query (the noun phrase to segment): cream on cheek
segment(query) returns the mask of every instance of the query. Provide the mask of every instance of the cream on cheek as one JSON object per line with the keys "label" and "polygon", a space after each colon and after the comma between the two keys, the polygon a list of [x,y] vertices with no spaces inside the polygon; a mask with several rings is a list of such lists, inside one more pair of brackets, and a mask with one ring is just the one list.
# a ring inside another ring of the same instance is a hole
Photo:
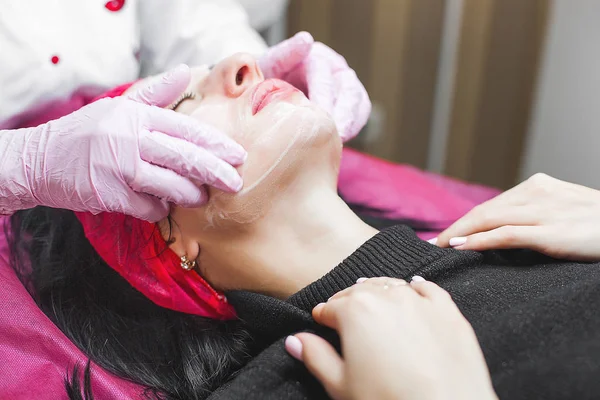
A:
{"label": "cream on cheek", "polygon": [[268,181],[270,176],[278,169],[286,168],[295,162],[292,152],[299,150],[299,146],[310,141],[311,137],[316,135],[318,126],[314,110],[310,107],[285,102],[281,102],[263,111],[256,116],[254,121],[248,125],[243,137],[239,141],[246,149],[249,155],[247,161],[242,168],[241,173],[244,180],[244,187],[240,193],[242,195],[249,193]]}
{"label": "cream on cheek", "polygon": [[271,104],[253,117],[246,98],[216,100],[206,99],[190,116],[211,124],[241,144],[248,151],[248,160],[238,168],[244,181],[244,187],[238,194],[230,194],[211,189],[209,204],[203,208],[209,225],[215,225],[220,219],[242,223],[249,223],[262,216],[276,193],[285,186],[283,182],[295,166],[301,165],[305,151],[320,133],[334,131],[331,120],[324,112],[313,105],[299,92],[287,100]]}

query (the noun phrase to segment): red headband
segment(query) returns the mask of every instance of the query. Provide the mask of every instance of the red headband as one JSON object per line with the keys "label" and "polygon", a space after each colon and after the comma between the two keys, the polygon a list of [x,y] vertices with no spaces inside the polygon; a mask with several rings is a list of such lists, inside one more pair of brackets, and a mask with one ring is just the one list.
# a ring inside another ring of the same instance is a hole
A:
{"label": "red headband", "polygon": [[[162,307],[185,313],[222,320],[235,318],[235,312],[232,306],[228,304],[225,297],[210,286],[200,275],[193,271],[185,271],[181,266],[181,260],[167,245],[156,225],[121,214],[105,213],[94,215],[87,213],[75,213],[82,225],[86,237],[100,257],[135,288],[156,304]],[[116,87],[95,99],[121,96],[134,82]]]}
{"label": "red headband", "polygon": [[123,277],[136,289],[156,304],[166,308],[185,313],[222,320],[235,318],[235,311],[223,295],[214,289],[195,271],[186,271],[180,266],[181,260],[167,245],[156,225],[121,214],[105,213],[94,215],[87,213],[75,213],[83,226],[86,237],[103,260]]}

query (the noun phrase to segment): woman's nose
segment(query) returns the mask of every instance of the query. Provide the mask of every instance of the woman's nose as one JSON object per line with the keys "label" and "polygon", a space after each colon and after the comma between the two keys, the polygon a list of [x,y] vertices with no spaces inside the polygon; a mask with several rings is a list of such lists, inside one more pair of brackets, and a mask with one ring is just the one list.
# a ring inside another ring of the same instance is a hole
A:
{"label": "woman's nose", "polygon": [[226,95],[234,97],[238,97],[244,93],[249,88],[264,80],[264,77],[254,57],[249,54],[241,53],[230,57],[222,62],[224,68],[223,72],[224,84]]}

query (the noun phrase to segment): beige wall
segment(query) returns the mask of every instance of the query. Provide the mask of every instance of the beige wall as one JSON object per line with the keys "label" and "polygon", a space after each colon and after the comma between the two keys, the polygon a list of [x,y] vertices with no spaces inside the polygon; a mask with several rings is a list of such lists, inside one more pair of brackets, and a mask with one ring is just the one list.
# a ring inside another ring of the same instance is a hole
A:
{"label": "beige wall", "polygon": [[478,182],[502,188],[512,187],[517,180],[521,156],[529,122],[538,72],[538,63],[543,45],[549,5],[546,0],[465,0],[463,9],[462,32],[460,40],[453,107],[444,173],[466,180]]}
{"label": "beige wall", "polygon": [[[517,180],[520,160],[528,124],[549,7],[548,0],[464,0],[460,2],[439,0],[291,0],[288,15],[289,34],[304,29],[345,56],[366,86],[374,105],[374,113],[365,133],[351,145],[381,157],[421,167],[436,164],[427,159],[431,153],[443,159],[441,172],[462,179],[504,188],[512,185]],[[454,47],[456,51],[450,76],[440,69],[442,34],[450,6],[460,7],[460,25]],[[453,90],[448,96],[450,104],[443,105],[449,110],[444,126],[435,126],[436,130],[444,133],[442,150],[432,151],[432,122],[440,103],[437,91],[440,87]],[[451,84],[438,85],[440,75],[452,80]]]}
{"label": "beige wall", "polygon": [[324,42],[345,56],[367,88],[374,104],[376,121],[372,123],[372,130],[352,145],[377,155],[392,160],[411,163],[422,167],[426,166],[440,46],[444,1],[436,0],[291,0],[288,26],[291,33],[303,30],[311,32],[316,39]]}
{"label": "beige wall", "polygon": [[524,179],[537,172],[544,172],[556,177],[600,189],[600,11],[600,2],[593,0],[561,1],[554,2],[547,44],[542,65],[535,109],[531,123],[528,145],[524,155],[521,176]]}

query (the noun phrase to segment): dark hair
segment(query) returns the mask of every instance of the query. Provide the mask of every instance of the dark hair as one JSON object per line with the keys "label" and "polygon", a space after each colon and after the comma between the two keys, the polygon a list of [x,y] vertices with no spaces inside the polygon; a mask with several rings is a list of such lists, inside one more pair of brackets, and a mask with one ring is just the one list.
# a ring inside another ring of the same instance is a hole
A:
{"label": "dark hair", "polygon": [[[86,239],[81,225],[72,211],[39,207],[19,212],[12,216],[8,234],[12,265],[43,311],[91,360],[112,373],[147,387],[145,393],[148,398],[167,399],[203,399],[225,381],[249,359],[250,335],[240,320],[220,321],[182,313],[159,307],[133,288],[101,259]],[[92,399],[89,362],[84,374],[83,391],[81,387],[80,366],[76,366],[64,381],[70,399]]]}
{"label": "dark hair", "polygon": [[[85,237],[81,224],[72,211],[40,207],[13,214],[6,234],[9,240],[12,265],[44,313],[93,361],[110,372],[144,386],[147,398],[164,399],[202,399],[228,380],[254,354],[252,337],[241,320],[220,321],[182,313],[160,307],[132,287],[102,260]],[[70,373],[66,372],[65,387],[70,400],[92,399],[90,362],[84,369],[82,385],[80,366],[76,365]],[[403,223],[419,230],[436,229],[418,221],[385,219],[383,210],[374,210],[355,204],[348,204],[366,222],[379,229],[396,224]]]}

